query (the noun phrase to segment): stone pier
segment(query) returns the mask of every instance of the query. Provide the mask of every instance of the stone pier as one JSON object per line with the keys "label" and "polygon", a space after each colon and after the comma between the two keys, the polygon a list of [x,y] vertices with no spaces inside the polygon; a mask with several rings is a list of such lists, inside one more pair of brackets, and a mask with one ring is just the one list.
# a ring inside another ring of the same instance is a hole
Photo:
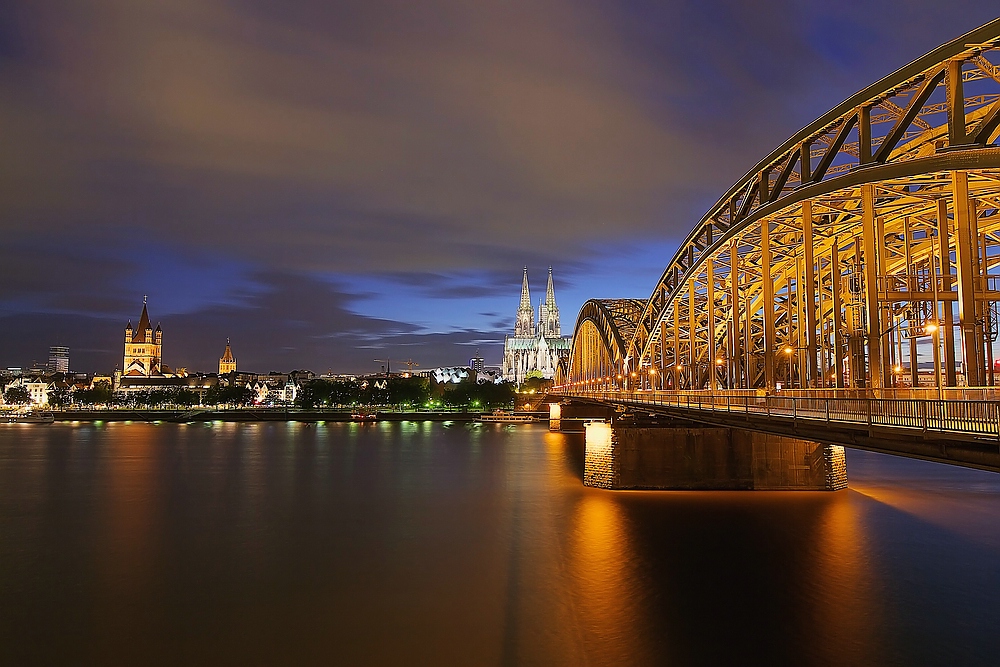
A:
{"label": "stone pier", "polygon": [[738,490],[838,490],[848,486],[844,448],[791,438],[727,428],[689,428],[614,426],[607,422],[594,422],[586,425],[585,485],[609,489]]}

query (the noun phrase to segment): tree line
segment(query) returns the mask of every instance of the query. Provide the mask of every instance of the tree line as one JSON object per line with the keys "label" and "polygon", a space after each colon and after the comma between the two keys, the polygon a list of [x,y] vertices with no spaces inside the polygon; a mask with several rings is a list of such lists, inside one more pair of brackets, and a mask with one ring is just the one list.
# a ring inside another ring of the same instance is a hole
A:
{"label": "tree line", "polygon": [[[457,384],[438,385],[425,378],[390,377],[377,379],[341,380],[314,379],[303,384],[294,403],[297,407],[306,409],[331,407],[388,406],[422,409],[446,407],[479,410],[513,407],[516,388],[510,383],[476,383],[470,380]],[[136,408],[191,407],[199,405],[216,406],[221,405],[244,406],[253,404],[257,393],[244,386],[213,386],[206,390],[203,400],[198,392],[184,388],[165,388],[116,394],[104,383],[89,389],[79,389],[74,392],[58,388],[49,391],[49,404],[54,407],[73,405]],[[23,387],[12,387],[3,394],[7,404],[26,404],[30,402],[29,392]]]}

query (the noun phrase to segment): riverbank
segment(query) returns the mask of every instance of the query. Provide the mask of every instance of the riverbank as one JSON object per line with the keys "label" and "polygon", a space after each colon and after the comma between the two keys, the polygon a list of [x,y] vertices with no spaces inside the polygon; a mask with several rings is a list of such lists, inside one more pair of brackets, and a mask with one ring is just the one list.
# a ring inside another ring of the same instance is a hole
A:
{"label": "riverbank", "polygon": [[[485,412],[429,411],[366,411],[363,416],[349,410],[317,410],[286,408],[196,409],[186,410],[129,409],[51,411],[55,422],[139,421],[144,422],[206,422],[219,421],[230,422],[289,421],[314,422],[324,421],[337,422],[351,422],[452,421],[479,422]],[[517,413],[532,415],[538,420],[548,420],[548,411]]]}

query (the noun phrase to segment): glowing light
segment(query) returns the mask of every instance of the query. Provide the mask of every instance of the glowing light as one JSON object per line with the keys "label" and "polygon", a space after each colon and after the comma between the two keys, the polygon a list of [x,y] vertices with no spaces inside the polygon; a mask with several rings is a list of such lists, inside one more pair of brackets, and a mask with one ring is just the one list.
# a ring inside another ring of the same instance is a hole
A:
{"label": "glowing light", "polygon": [[683,365],[679,364],[678,364],[676,368],[677,368],[678,372],[679,371],[683,370]]}
{"label": "glowing light", "polygon": [[938,325],[934,322],[928,322],[925,326],[925,332],[931,334],[935,333],[938,329]]}
{"label": "glowing light", "polygon": [[724,362],[725,361],[721,358],[717,358],[715,363],[717,364],[715,365],[722,365]]}
{"label": "glowing light", "polygon": [[649,374],[652,375],[656,375],[657,373],[657,372],[654,368],[650,368],[649,370]]}
{"label": "glowing light", "polygon": [[793,353],[793,348],[789,346],[787,346],[784,348],[784,352],[789,355]]}

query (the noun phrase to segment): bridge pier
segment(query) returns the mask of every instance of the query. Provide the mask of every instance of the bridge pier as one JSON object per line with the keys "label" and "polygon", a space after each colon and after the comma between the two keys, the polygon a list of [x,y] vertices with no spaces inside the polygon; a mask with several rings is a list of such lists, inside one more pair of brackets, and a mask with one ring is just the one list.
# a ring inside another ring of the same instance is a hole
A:
{"label": "bridge pier", "polygon": [[833,491],[847,488],[847,477],[844,448],[787,437],[729,428],[642,427],[613,425],[607,421],[587,424],[584,485],[610,489],[734,490],[806,490]]}

